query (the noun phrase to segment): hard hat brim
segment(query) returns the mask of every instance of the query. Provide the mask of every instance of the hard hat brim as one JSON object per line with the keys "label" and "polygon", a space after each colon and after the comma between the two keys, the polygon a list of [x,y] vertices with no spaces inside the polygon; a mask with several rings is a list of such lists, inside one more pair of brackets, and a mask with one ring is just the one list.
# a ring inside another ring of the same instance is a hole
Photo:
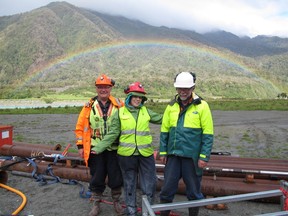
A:
{"label": "hard hat brim", "polygon": [[181,85],[174,83],[174,87],[177,88],[192,88],[192,87],[196,85],[194,84],[190,85],[192,84],[188,85],[182,85],[184,84]]}
{"label": "hard hat brim", "polygon": [[147,98],[143,93],[137,92],[130,92],[129,94],[132,96],[137,96],[141,97],[146,100],[147,100]]}

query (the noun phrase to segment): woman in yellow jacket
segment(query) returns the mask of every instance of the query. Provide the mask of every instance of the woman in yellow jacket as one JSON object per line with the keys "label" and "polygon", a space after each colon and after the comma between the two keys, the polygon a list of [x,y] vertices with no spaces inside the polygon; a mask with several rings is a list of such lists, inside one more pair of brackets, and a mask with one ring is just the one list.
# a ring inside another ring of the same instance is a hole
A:
{"label": "woman in yellow jacket", "polygon": [[131,84],[128,88],[123,91],[127,94],[125,101],[125,106],[120,108],[113,116],[112,119],[111,129],[101,142],[92,149],[96,151],[94,152],[100,153],[116,139],[120,136],[118,150],[118,159],[122,173],[124,184],[124,189],[126,208],[126,215],[137,215],[136,195],[137,179],[139,174],[140,187],[143,194],[147,196],[151,204],[153,204],[154,196],[156,189],[156,185],[157,181],[154,154],[154,149],[152,145],[152,137],[150,132],[149,123],[161,124],[162,120],[162,115],[154,112],[148,109],[144,106],[144,102],[147,100],[146,93],[143,87],[139,82],[136,82]]}

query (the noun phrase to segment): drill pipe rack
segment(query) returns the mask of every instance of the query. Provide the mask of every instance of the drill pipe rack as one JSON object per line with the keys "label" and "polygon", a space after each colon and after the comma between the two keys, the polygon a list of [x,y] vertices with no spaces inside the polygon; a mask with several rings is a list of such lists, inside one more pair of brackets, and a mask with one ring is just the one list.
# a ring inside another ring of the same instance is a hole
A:
{"label": "drill pipe rack", "polygon": [[[202,192],[206,195],[215,197],[255,192],[278,189],[280,180],[288,180],[288,174],[287,170],[288,164],[288,160],[284,160],[251,158],[243,158],[224,155],[211,155],[208,167],[204,169],[204,173],[202,183]],[[67,155],[59,157],[55,161],[55,157],[60,154],[60,150],[52,150],[44,146],[33,144],[25,145],[17,144],[15,145],[2,145],[0,149],[0,155],[7,156],[15,156],[25,158],[33,158],[37,166],[37,172],[43,174],[46,170],[48,165],[52,166],[54,175],[66,179],[71,179],[88,182],[90,178],[89,169],[83,163],[83,159],[78,157],[78,153],[67,153]],[[0,167],[8,167],[7,170],[12,170],[31,173],[34,169],[28,161],[16,162],[12,160],[1,160]],[[155,165],[157,170],[157,178],[158,176],[157,187],[158,191],[162,187],[164,176],[164,171],[165,165],[161,164],[160,160],[156,157]],[[185,183],[180,179],[178,187],[178,194],[185,194]],[[259,200],[257,201],[274,202],[279,202],[279,199],[274,199]],[[72,164],[71,161],[78,162]],[[4,178],[6,175],[2,173]]]}

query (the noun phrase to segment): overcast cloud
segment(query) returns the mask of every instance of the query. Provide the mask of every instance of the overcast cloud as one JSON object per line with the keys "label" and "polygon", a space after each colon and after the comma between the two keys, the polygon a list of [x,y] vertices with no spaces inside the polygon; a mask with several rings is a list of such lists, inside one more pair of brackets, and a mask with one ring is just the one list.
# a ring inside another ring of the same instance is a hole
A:
{"label": "overcast cloud", "polygon": [[[279,36],[288,38],[288,0],[65,0],[78,7],[82,7],[92,9],[100,12],[104,12],[113,15],[121,15],[125,17],[139,20],[151,25],[158,26],[164,26],[192,30],[202,33],[214,30],[223,30],[241,36],[246,35],[252,37],[259,35]],[[0,16],[11,15],[19,13],[26,12],[39,7],[44,6],[55,1],[47,0],[0,0]]]}

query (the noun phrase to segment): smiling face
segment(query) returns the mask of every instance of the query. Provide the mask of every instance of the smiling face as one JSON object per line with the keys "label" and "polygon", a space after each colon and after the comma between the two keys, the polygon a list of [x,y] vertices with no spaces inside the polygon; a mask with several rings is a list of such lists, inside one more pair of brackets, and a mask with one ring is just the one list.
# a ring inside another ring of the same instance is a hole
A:
{"label": "smiling face", "polygon": [[191,97],[193,89],[193,87],[191,88],[176,88],[177,91],[180,99],[182,100],[180,101],[186,101]]}
{"label": "smiling face", "polygon": [[141,103],[143,99],[141,96],[131,96],[130,105],[132,105],[134,107],[138,107]]}
{"label": "smiling face", "polygon": [[103,101],[109,100],[108,99],[109,97],[111,92],[112,86],[108,85],[96,85],[96,91],[98,96],[98,100]]}

